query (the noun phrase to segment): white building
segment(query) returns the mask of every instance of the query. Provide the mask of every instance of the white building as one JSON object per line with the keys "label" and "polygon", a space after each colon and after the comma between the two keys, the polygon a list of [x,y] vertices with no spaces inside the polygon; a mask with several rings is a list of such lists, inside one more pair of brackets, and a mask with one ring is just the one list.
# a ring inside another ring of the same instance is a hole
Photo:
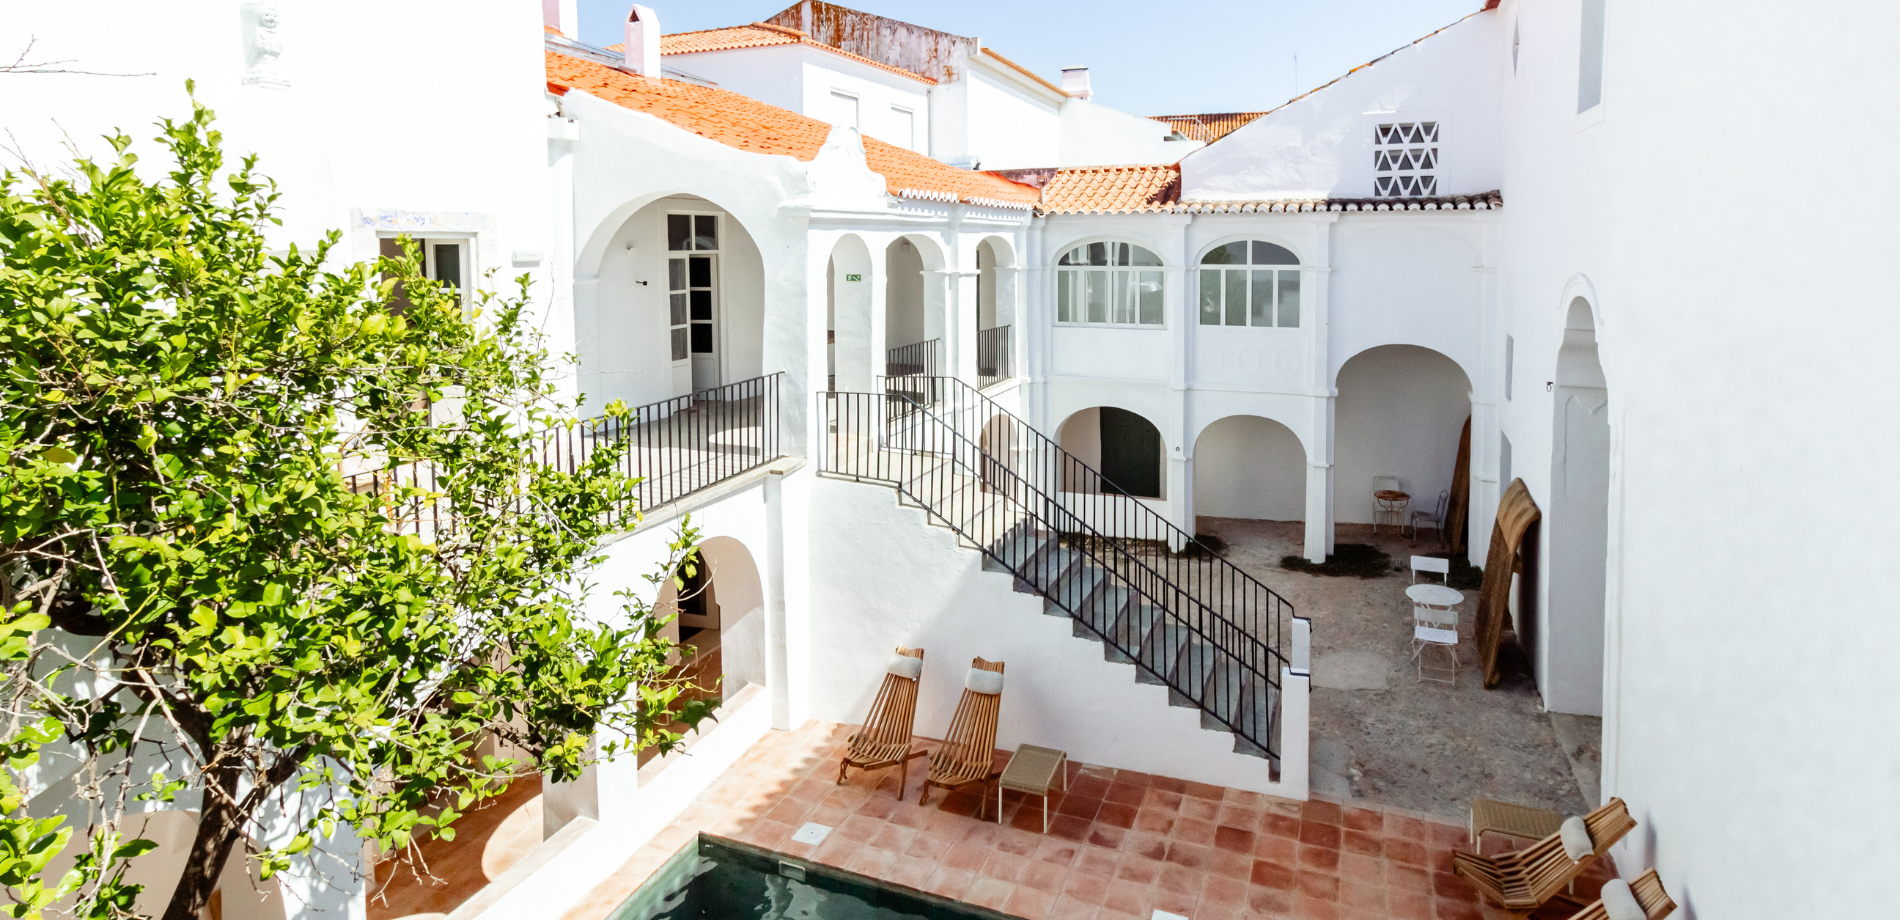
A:
{"label": "white building", "polygon": [[[1625,875],[1654,866],[1689,917],[1880,916],[1886,867],[1900,858],[1897,719],[1900,682],[1885,660],[1900,633],[1872,610],[1895,591],[1893,539],[1862,524],[1900,439],[1860,410],[1900,391],[1883,349],[1896,330],[1882,269],[1894,192],[1877,167],[1892,88],[1890,9],[1716,12],[1602,0],[1504,0],[1213,139],[1164,141],[1171,125],[1109,110],[962,37],[806,0],[762,24],[661,38],[654,10],[636,11],[622,52],[535,36],[532,10],[498,1],[493,16],[431,15],[429,29],[453,28],[466,86],[431,111],[466,130],[433,138],[402,131],[414,111],[358,106],[387,88],[332,13],[292,7],[282,20],[288,88],[244,83],[248,20],[219,5],[188,21],[126,6],[125,17],[189,45],[123,41],[106,54],[71,12],[43,9],[18,26],[60,57],[165,75],[157,82],[54,76],[0,104],[27,150],[51,150],[50,116],[77,137],[170,110],[187,72],[281,180],[310,189],[288,228],[349,227],[354,258],[375,254],[378,237],[419,228],[477,267],[530,268],[547,286],[551,329],[582,356],[575,385],[594,404],[745,406],[740,461],[713,481],[679,486],[614,553],[603,587],[631,584],[682,512],[703,527],[716,578],[723,676],[742,690],[692,763],[602,763],[591,778],[546,796],[552,858],[481,903],[488,916],[557,916],[683,807],[684,791],[770,729],[860,718],[892,645],[929,645],[934,660],[1021,659],[998,743],[1053,743],[1086,761],[1297,798],[1307,796],[1304,629],[1260,586],[1261,645],[1182,654],[1136,681],[1150,635],[1128,639],[1130,616],[1191,617],[1200,608],[1132,579],[1083,588],[1045,569],[1047,529],[1181,544],[1199,515],[1304,521],[1308,558],[1324,559],[1338,525],[1370,522],[1374,479],[1397,478],[1414,497],[1465,491],[1471,561],[1480,565],[1502,494],[1518,479],[1540,512],[1513,610],[1549,710],[1603,716],[1603,795],[1625,799],[1644,829],[1617,848]],[[378,8],[391,50],[424,23]],[[920,722],[946,722],[954,687],[920,701]],[[551,2],[543,25],[571,33],[572,16]],[[1451,481],[1467,423],[1468,475]]]}

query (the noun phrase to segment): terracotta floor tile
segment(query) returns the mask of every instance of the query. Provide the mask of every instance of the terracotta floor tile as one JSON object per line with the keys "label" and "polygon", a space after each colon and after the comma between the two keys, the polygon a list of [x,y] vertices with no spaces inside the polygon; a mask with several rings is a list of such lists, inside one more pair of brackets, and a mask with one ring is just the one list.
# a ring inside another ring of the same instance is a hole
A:
{"label": "terracotta floor tile", "polygon": [[948,898],[961,900],[976,878],[974,873],[964,870],[939,866],[924,887],[927,892]]}
{"label": "terracotta floor tile", "polygon": [[949,835],[926,831],[917,835],[909,848],[905,851],[907,855],[939,862],[943,861],[956,843]]}
{"label": "terracotta floor tile", "polygon": [[1171,812],[1143,806],[1138,813],[1132,829],[1142,832],[1163,835],[1171,834],[1178,816]]}
{"label": "terracotta floor tile", "polygon": [[1100,905],[1104,899],[1111,882],[1108,877],[1076,873],[1071,875],[1063,887],[1063,896],[1092,904]]}
{"label": "terracotta floor tile", "polygon": [[[1252,853],[1256,835],[1253,830],[1229,825],[1221,825],[1216,827],[1213,845],[1219,849],[1239,853]],[[1253,825],[1248,823],[1249,828]]]}
{"label": "terracotta floor tile", "polygon": [[1318,799],[1310,799],[1304,805],[1302,811],[1302,820],[1309,822],[1336,825],[1342,824],[1342,808],[1337,804]]}
{"label": "terracotta floor tile", "polygon": [[1302,844],[1299,848],[1298,862],[1301,867],[1325,871],[1337,874],[1339,869],[1340,850]]}
{"label": "terracotta floor tile", "polygon": [[1092,822],[1072,815],[1059,815],[1051,819],[1049,832],[1051,836],[1080,843],[1086,840],[1092,826]]}
{"label": "terracotta floor tile", "polygon": [[855,815],[848,818],[834,829],[834,834],[861,841],[867,841],[884,826],[882,821],[861,815]]}
{"label": "terracotta floor tile", "polygon": [[917,837],[917,830],[886,823],[866,842],[869,846],[898,853],[905,853]]}
{"label": "terracotta floor tile", "polygon": [[1353,807],[1347,807],[1342,810],[1342,825],[1347,829],[1379,834],[1383,834],[1384,815],[1378,811]]}
{"label": "terracotta floor tile", "polygon": [[1148,790],[1146,786],[1132,783],[1123,780],[1119,780],[1108,788],[1104,795],[1105,801],[1120,804],[1139,807],[1143,802]]}
{"label": "terracotta floor tile", "polygon": [[1386,889],[1387,914],[1394,920],[1434,920],[1434,914],[1432,898],[1426,894]]}
{"label": "terracotta floor tile", "polygon": [[1410,840],[1387,838],[1384,844],[1384,857],[1390,862],[1423,867],[1428,866],[1429,856],[1426,846]]}
{"label": "terracotta floor tile", "polygon": [[874,878],[888,878],[899,854],[886,850],[867,847],[861,847],[851,860],[847,863],[846,868],[850,871]]}
{"label": "terracotta floor tile", "polygon": [[1259,833],[1290,839],[1298,839],[1302,823],[1299,818],[1271,812],[1263,813],[1259,826]]}
{"label": "terracotta floor tile", "polygon": [[1153,897],[1153,906],[1155,910],[1165,911],[1183,916],[1193,917],[1197,914],[1198,895],[1187,895],[1156,888]]}
{"label": "terracotta floor tile", "polygon": [[1266,859],[1290,865],[1296,862],[1298,845],[1293,839],[1264,835],[1256,835],[1254,856],[1259,859]]}
{"label": "terracotta floor tile", "polygon": [[1254,915],[1247,913],[1244,906],[1215,905],[1204,900],[1199,904],[1193,920],[1247,920]]}
{"label": "terracotta floor tile", "polygon": [[1047,916],[1049,920],[1093,920],[1100,911],[1099,905],[1086,901],[1078,900],[1065,895],[1057,897]]}
{"label": "terracotta floor tile", "polygon": [[1394,838],[1422,842],[1428,840],[1428,833],[1425,823],[1417,819],[1398,815],[1387,814],[1384,818],[1384,835],[1388,838]]}
{"label": "terracotta floor tile", "polygon": [[1469,835],[1467,827],[1448,825],[1434,822],[1427,825],[1429,833],[1429,841],[1433,846],[1443,848],[1463,848],[1468,846]]}
{"label": "terracotta floor tile", "polygon": [[1128,834],[1126,829],[1110,825],[1104,825],[1098,821],[1091,825],[1090,833],[1087,842],[1094,846],[1109,849],[1119,849]]}
{"label": "terracotta floor tile", "polygon": [[1299,839],[1302,843],[1333,848],[1337,848],[1341,845],[1342,831],[1338,825],[1303,820]]}
{"label": "terracotta floor tile", "polygon": [[1189,781],[1185,789],[1186,794],[1192,797],[1211,800],[1217,803],[1223,799],[1226,791],[1224,787]]}
{"label": "terracotta floor tile", "polygon": [[1116,879],[1142,885],[1151,885],[1157,881],[1165,864],[1155,860],[1135,855],[1123,855],[1118,862],[1114,875]]}
{"label": "terracotta floor tile", "polygon": [[1033,834],[1010,828],[1002,828],[999,836],[994,839],[994,845],[998,850],[1020,856],[1029,856],[1036,853],[1045,838],[1038,834]]}
{"label": "terracotta floor tile", "polygon": [[1437,920],[1484,920],[1484,916],[1481,910],[1475,905],[1469,902],[1444,899],[1434,900],[1434,914]]}
{"label": "terracotta floor tile", "polygon": [[1302,868],[1298,873],[1298,891],[1302,897],[1330,901],[1337,901],[1339,895],[1340,879],[1336,874]]}
{"label": "terracotta floor tile", "polygon": [[1290,891],[1256,885],[1249,887],[1248,908],[1254,914],[1261,917],[1282,918],[1290,917],[1294,908],[1294,898]]}
{"label": "terracotta floor tile", "polygon": [[966,841],[953,849],[943,862],[947,866],[975,871],[984,876],[1014,883],[1020,879],[1028,863],[1023,858],[1000,852],[991,852],[986,855],[977,846]]}
{"label": "terracotta floor tile", "polygon": [[1432,878],[1434,896],[1441,898],[1453,898],[1471,901],[1476,899],[1476,892],[1464,878],[1451,873],[1435,873]]}
{"label": "terracotta floor tile", "polygon": [[1252,869],[1253,857],[1250,852],[1234,852],[1217,848],[1209,852],[1205,868],[1210,874],[1243,881],[1249,878]]}
{"label": "terracotta floor tile", "polygon": [[1132,914],[1126,913],[1106,907],[1101,907],[1094,916],[1095,920],[1145,920],[1145,918]]}
{"label": "terracotta floor tile", "polygon": [[1148,917],[1152,909],[1153,888],[1150,886],[1122,880],[1112,881],[1104,898],[1103,907],[1139,917]]}
{"label": "terracotta floor tile", "polygon": [[1105,876],[1112,876],[1119,861],[1119,855],[1116,851],[1094,846],[1085,845],[1079,848],[1077,857],[1072,866],[1073,871]]}
{"label": "terracotta floor tile", "polygon": [[1016,890],[1016,886],[1010,882],[986,876],[976,878],[971,882],[961,898],[964,902],[995,910],[1002,910]]}
{"label": "terracotta floor tile", "polygon": [[1166,862],[1186,868],[1200,870],[1205,868],[1208,854],[1212,848],[1188,843],[1178,839],[1170,842],[1165,860]]}
{"label": "terracotta floor tile", "polygon": [[1201,895],[1201,903],[1237,908],[1245,907],[1249,886],[1247,882],[1218,876],[1207,876]]}
{"label": "terracotta floor tile", "polygon": [[1066,867],[1071,866],[1074,862],[1080,847],[1074,842],[1053,838],[1044,838],[1034,853],[1035,859]]}
{"label": "terracotta floor tile", "polygon": [[1250,878],[1251,884],[1261,887],[1290,891],[1297,887],[1297,874],[1295,869],[1290,866],[1275,862],[1256,860]]}
{"label": "terracotta floor tile", "polygon": [[856,807],[856,813],[862,816],[882,820],[888,818],[899,804],[893,796],[873,794],[868,796]]}
{"label": "terracotta floor tile", "polygon": [[1218,818],[1220,811],[1220,805],[1218,801],[1211,801],[1205,798],[1190,796],[1183,799],[1179,812],[1182,817],[1195,819],[1212,823]]}
{"label": "terracotta floor tile", "polygon": [[864,846],[862,841],[840,836],[834,830],[817,849],[812,857],[815,861],[840,868],[845,867]]}
{"label": "terracotta floor tile", "polygon": [[1201,846],[1212,846],[1215,841],[1215,825],[1209,821],[1184,816],[1175,821],[1171,836],[1178,840]]}
{"label": "terracotta floor tile", "polygon": [[939,868],[937,863],[900,855],[894,863],[887,878],[891,882],[913,888],[924,889]]}
{"label": "terracotta floor tile", "polygon": [[1019,885],[1054,893],[1060,892],[1069,875],[1069,869],[1065,866],[1039,861],[1029,861],[1023,865],[1023,869],[1018,881]]}
{"label": "terracotta floor tile", "polygon": [[1206,882],[1207,876],[1205,872],[1174,865],[1164,866],[1155,888],[1183,895],[1197,896]]}
{"label": "terracotta floor tile", "polygon": [[1422,867],[1397,864],[1388,861],[1385,866],[1387,885],[1395,889],[1416,892],[1422,894],[1428,894],[1432,891],[1431,874]]}
{"label": "terracotta floor tile", "polygon": [[1334,902],[1302,896],[1296,899],[1294,911],[1295,915],[1303,920],[1339,920],[1340,915],[1338,905]]}
{"label": "terracotta floor tile", "polygon": [[1152,778],[1151,788],[1170,793],[1185,793],[1187,786],[1186,781],[1170,777],[1157,775]]}
{"label": "terracotta floor tile", "polygon": [[1124,839],[1120,851],[1126,854],[1132,854],[1149,859],[1159,861],[1165,859],[1169,841],[1168,837],[1132,830]]}
{"label": "terracotta floor tile", "polygon": [[1055,894],[1018,885],[1014,889],[1003,910],[1011,915],[1029,920],[1045,920],[1056,899]]}
{"label": "terracotta floor tile", "polygon": [[1104,801],[1094,818],[1097,823],[1125,829],[1134,827],[1139,814],[1139,807],[1112,801]]}
{"label": "terracotta floor tile", "polygon": [[1340,855],[1339,872],[1342,879],[1382,885],[1386,884],[1386,866],[1383,860],[1349,853]]}
{"label": "terracotta floor tile", "polygon": [[1236,827],[1251,831],[1256,830],[1263,813],[1259,808],[1242,806],[1227,802],[1220,807],[1216,824]]}
{"label": "terracotta floor tile", "polygon": [[1384,912],[1386,904],[1386,888],[1382,885],[1342,880],[1339,889],[1339,902],[1344,907]]}
{"label": "terracotta floor tile", "polygon": [[1384,838],[1376,833],[1347,829],[1343,832],[1342,849],[1349,853],[1372,857],[1381,857],[1384,852]]}
{"label": "terracotta floor tile", "polygon": [[1261,809],[1266,798],[1264,794],[1231,788],[1227,788],[1223,797],[1223,803],[1228,806],[1233,806],[1257,810]]}

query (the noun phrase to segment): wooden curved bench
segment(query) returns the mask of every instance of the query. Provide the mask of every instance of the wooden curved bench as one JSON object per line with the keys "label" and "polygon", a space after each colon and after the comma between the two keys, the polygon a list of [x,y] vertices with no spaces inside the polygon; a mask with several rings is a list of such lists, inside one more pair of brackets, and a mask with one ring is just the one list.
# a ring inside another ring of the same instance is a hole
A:
{"label": "wooden curved bench", "polygon": [[1583,818],[1595,850],[1580,861],[1572,861],[1564,849],[1559,834],[1554,833],[1523,849],[1493,857],[1459,851],[1452,854],[1454,872],[1470,881],[1481,894],[1507,911],[1524,918],[1550,900],[1583,903],[1565,893],[1573,881],[1636,825],[1622,800],[1614,798]]}

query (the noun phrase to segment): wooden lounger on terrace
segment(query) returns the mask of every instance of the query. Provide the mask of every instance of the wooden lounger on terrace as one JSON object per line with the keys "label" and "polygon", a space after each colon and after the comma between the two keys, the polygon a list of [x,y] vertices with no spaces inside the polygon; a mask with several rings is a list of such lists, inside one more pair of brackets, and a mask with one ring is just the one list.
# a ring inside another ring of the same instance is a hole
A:
{"label": "wooden lounger on terrace", "polygon": [[1526,916],[1552,899],[1581,904],[1565,892],[1575,879],[1636,825],[1621,799],[1614,799],[1582,819],[1590,840],[1590,851],[1574,861],[1566,850],[1559,833],[1555,833],[1523,849],[1492,857],[1459,851],[1452,854],[1454,872],[1469,880],[1483,896],[1518,916]]}
{"label": "wooden lounger on terrace", "polygon": [[898,766],[900,770],[900,782],[897,792],[901,801],[907,781],[908,760],[925,756],[926,752],[916,749],[912,742],[918,685],[924,651],[899,646],[878,693],[860,730],[848,740],[846,752],[842,758],[837,783],[843,783],[851,766],[866,770]]}
{"label": "wooden lounger on terrace", "polygon": [[[929,775],[919,804],[927,802],[930,786],[953,790],[974,783],[987,785],[994,779],[994,757],[1004,664],[979,658],[974,659],[963,693],[944,741],[931,755]],[[978,819],[982,818],[987,802],[985,790],[980,790]],[[996,675],[991,679],[978,673]]]}
{"label": "wooden lounger on terrace", "polygon": [[[1628,884],[1628,891],[1645,920],[1665,920],[1677,907],[1664,890],[1656,870],[1648,870],[1634,882]],[[1568,920],[1620,920],[1609,905],[1610,895],[1606,889],[1605,895],[1573,916]]]}

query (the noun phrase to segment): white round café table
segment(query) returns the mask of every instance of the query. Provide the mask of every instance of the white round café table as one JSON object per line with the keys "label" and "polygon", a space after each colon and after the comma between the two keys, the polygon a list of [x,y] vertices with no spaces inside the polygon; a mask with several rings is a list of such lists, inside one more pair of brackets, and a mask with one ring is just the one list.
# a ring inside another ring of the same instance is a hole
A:
{"label": "white round caf\u00e9 table", "polygon": [[1464,598],[1461,592],[1444,585],[1427,583],[1410,585],[1406,590],[1407,597],[1417,603],[1432,607],[1450,608],[1462,602]]}

